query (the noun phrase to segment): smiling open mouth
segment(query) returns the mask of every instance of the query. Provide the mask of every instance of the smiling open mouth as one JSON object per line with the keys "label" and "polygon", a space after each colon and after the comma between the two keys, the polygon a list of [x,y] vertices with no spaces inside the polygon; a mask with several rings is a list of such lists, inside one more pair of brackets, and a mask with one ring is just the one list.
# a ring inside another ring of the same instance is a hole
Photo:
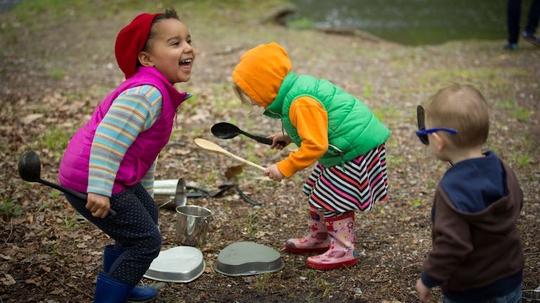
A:
{"label": "smiling open mouth", "polygon": [[179,64],[182,66],[191,65],[193,61],[193,59],[191,58],[187,59],[185,59],[181,60]]}

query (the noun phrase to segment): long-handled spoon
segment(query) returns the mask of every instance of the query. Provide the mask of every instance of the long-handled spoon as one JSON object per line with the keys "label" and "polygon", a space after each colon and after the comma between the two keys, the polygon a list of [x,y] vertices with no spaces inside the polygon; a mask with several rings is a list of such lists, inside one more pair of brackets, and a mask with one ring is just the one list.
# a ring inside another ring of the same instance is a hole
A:
{"label": "long-handled spoon", "polygon": [[[85,200],[87,199],[87,195],[83,193],[77,192],[48,181],[41,179],[40,175],[41,171],[41,164],[39,156],[33,151],[27,151],[22,154],[19,160],[18,165],[18,170],[20,177],[24,180],[28,182],[37,182],[42,184],[72,195],[80,199]],[[111,209],[109,210],[112,215],[116,215],[116,212]]]}
{"label": "long-handled spoon", "polygon": [[239,161],[244,163],[261,170],[265,172],[265,168],[248,160],[242,158],[224,149],[215,143],[201,138],[197,138],[195,139],[194,140],[195,144],[201,148],[210,151],[220,153],[233,158]]}
{"label": "long-handled spoon", "polygon": [[272,145],[272,139],[265,137],[251,134],[242,130],[235,125],[230,123],[224,122],[220,122],[215,124],[211,127],[211,131],[213,135],[219,138],[224,139],[230,139],[235,137],[241,134],[253,139],[260,143],[268,145]]}

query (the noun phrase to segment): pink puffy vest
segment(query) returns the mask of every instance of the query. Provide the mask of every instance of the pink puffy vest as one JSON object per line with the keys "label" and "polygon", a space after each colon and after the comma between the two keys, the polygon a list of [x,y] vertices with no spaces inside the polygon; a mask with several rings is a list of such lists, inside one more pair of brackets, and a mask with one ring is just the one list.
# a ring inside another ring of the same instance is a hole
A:
{"label": "pink puffy vest", "polygon": [[96,129],[118,95],[129,88],[142,85],[152,85],[160,91],[162,96],[162,105],[161,114],[151,127],[145,131],[141,132],[134,142],[128,149],[121,163],[115,179],[112,193],[115,194],[139,183],[153,163],[162,149],[167,143],[172,132],[176,110],[181,103],[188,97],[187,93],[180,92],[156,69],[152,67],[139,67],[137,73],[125,81],[102,101],[95,110],[90,120],[73,135],[66,149],[60,164],[58,179],[61,185],[79,192],[86,192],[88,183],[90,151]]}

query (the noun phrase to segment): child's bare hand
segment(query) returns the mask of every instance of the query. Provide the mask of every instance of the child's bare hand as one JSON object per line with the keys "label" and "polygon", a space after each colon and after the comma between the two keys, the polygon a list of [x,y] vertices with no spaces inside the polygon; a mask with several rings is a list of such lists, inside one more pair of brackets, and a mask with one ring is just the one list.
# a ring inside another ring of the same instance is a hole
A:
{"label": "child's bare hand", "polygon": [[284,177],[277,167],[277,165],[273,164],[265,169],[265,175],[276,181],[279,181],[283,179]]}
{"label": "child's bare hand", "polygon": [[431,299],[431,292],[430,288],[426,287],[422,281],[420,280],[422,279],[418,279],[416,283],[416,288],[420,302],[429,302]]}
{"label": "child's bare hand", "polygon": [[291,140],[289,136],[281,133],[273,134],[273,135],[269,137],[271,138],[273,142],[272,143],[271,148],[276,149],[282,149],[286,146],[291,143]]}
{"label": "child's bare hand", "polygon": [[88,193],[86,208],[91,212],[94,217],[105,218],[107,215],[109,211],[110,207],[110,198],[108,197],[97,194],[92,193]]}

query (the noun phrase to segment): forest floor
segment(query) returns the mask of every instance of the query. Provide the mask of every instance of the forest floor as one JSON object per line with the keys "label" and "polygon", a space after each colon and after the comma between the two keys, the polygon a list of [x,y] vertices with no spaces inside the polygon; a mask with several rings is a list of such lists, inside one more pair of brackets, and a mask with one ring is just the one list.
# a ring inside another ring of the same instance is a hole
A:
{"label": "forest floor", "polygon": [[[415,109],[439,89],[453,82],[472,84],[482,91],[491,107],[491,129],[487,147],[494,151],[515,170],[525,196],[519,228],[526,258],[523,289],[530,290],[540,285],[540,88],[540,50],[523,42],[518,51],[502,51],[503,41],[457,41],[438,45],[411,47],[378,40],[293,29],[261,22],[271,10],[281,5],[280,1],[214,1],[184,1],[180,4],[169,1],[190,28],[197,54],[191,81],[177,86],[194,96],[181,106],[170,144],[160,155],[156,171],[158,180],[181,178],[213,191],[224,182],[226,169],[237,164],[234,160],[198,149],[192,141],[197,137],[210,139],[232,152],[262,165],[268,165],[287,155],[287,150],[277,152],[243,137],[225,141],[213,137],[209,128],[216,122],[229,121],[250,132],[268,134],[281,130],[279,122],[256,116],[236,99],[231,88],[230,74],[241,53],[258,44],[273,41],[281,43],[289,52],[296,72],[328,79],[365,101],[393,133],[387,144],[390,200],[376,205],[372,211],[356,217],[356,248],[360,254],[359,265],[345,269],[321,272],[306,268],[305,257],[281,253],[286,267],[279,272],[245,277],[228,277],[214,271],[218,254],[225,246],[238,241],[252,241],[280,250],[285,240],[306,232],[307,206],[300,186],[310,170],[304,171],[280,183],[270,181],[248,166],[237,179],[240,189],[262,205],[255,208],[233,192],[219,198],[190,199],[188,203],[209,208],[214,214],[206,245],[202,249],[207,269],[196,281],[183,284],[170,283],[161,291],[160,302],[417,302],[414,286],[426,254],[431,249],[430,218],[432,196],[438,181],[448,167],[431,156],[415,137]],[[141,10],[160,11],[164,6],[140,6],[133,1],[28,1],[0,15],[0,102],[0,178],[0,302],[91,302],[96,277],[100,269],[102,248],[112,241],[92,225],[81,219],[58,192],[22,181],[17,174],[17,161],[23,151],[35,149],[41,157],[43,179],[55,181],[62,150],[72,133],[86,121],[97,103],[122,80],[112,52],[116,33]],[[176,246],[175,212],[161,209],[160,220],[164,248]],[[435,299],[440,298],[440,291],[435,289]]]}

